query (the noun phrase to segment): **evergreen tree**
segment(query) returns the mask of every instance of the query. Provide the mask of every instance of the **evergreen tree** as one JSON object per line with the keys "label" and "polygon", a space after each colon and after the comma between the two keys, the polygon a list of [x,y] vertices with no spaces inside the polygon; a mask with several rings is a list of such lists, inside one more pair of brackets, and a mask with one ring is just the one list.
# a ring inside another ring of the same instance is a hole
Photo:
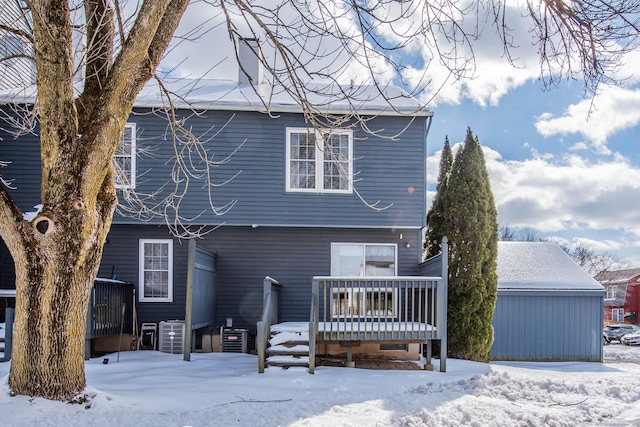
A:
{"label": "evergreen tree", "polygon": [[477,138],[474,138],[472,131],[468,129],[464,145],[456,154],[442,197],[442,233],[448,237],[449,243],[448,347],[450,356],[464,359],[484,361],[488,360],[493,338],[492,320],[497,293],[497,276],[496,271],[498,235],[497,213],[482,149]]}
{"label": "evergreen tree", "polygon": [[440,252],[441,248],[442,237],[445,235],[443,231],[443,196],[451,169],[453,161],[453,156],[448,137],[445,137],[445,142],[442,150],[439,168],[439,172],[436,189],[436,194],[434,198],[433,203],[427,214],[427,230],[425,242],[423,249],[427,257],[436,255]]}

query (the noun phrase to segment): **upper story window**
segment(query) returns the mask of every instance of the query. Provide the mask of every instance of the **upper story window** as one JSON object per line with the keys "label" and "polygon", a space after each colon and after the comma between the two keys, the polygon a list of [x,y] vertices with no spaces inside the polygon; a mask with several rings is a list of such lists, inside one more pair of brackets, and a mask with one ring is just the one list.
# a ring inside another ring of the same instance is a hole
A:
{"label": "upper story window", "polygon": [[287,147],[286,185],[287,191],[314,192],[331,192],[348,193],[352,192],[353,172],[353,134],[351,130],[338,130],[316,131],[312,129],[300,128],[287,128],[286,149]]}
{"label": "upper story window", "polygon": [[612,300],[616,298],[616,286],[612,285],[610,285],[605,287],[606,292],[605,297],[606,300]]}
{"label": "upper story window", "polygon": [[136,127],[135,123],[126,123],[123,136],[114,156],[113,162],[114,168],[114,182],[116,188],[135,188],[136,180]]}
{"label": "upper story window", "polygon": [[139,279],[140,283],[139,298],[141,302],[173,302],[173,241],[170,239],[140,239],[139,244]]}

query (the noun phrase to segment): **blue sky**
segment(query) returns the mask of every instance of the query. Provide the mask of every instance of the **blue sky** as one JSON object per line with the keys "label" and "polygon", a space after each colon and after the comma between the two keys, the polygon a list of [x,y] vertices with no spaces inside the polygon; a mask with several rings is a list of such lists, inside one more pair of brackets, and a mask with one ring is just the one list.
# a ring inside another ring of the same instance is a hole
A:
{"label": "blue sky", "polygon": [[[408,54],[416,69],[409,69],[403,77],[411,84],[418,84],[418,78],[425,75],[434,83],[421,93],[422,99],[435,113],[428,141],[428,182],[433,186],[436,180],[440,150],[447,134],[452,145],[463,140],[468,126],[477,135],[483,147],[501,224],[514,228],[531,228],[542,238],[551,239],[568,246],[578,244],[611,254],[624,261],[628,267],[640,267],[640,212],[635,203],[640,197],[640,75],[633,75],[634,70],[640,70],[640,52],[623,57],[624,65],[615,76],[624,82],[622,87],[604,87],[594,100],[594,108],[590,114],[591,99],[583,98],[583,83],[579,80],[564,80],[559,86],[545,91],[539,79],[539,60],[526,27],[519,10],[512,8],[507,15],[514,20],[517,67],[507,64],[500,42],[487,31],[474,44],[475,64],[467,79],[454,83],[436,61],[429,61],[430,49],[418,41],[408,44]],[[218,10],[202,3],[191,3],[177,34],[185,33],[209,17],[209,32],[203,32],[199,40],[176,44],[163,63],[163,69],[184,77],[237,79],[237,67],[227,32]],[[365,75],[361,63],[341,68],[345,82]],[[376,62],[378,76],[399,81],[383,62]],[[391,39],[397,35],[380,26],[377,31]]]}
{"label": "blue sky", "polygon": [[[459,104],[437,106],[428,144],[429,160],[429,181],[436,180],[437,164],[444,139],[447,134],[452,145],[464,139],[466,127],[470,127],[483,145],[499,215],[499,224],[517,228],[531,228],[541,237],[567,245],[579,244],[613,255],[632,267],[640,265],[639,229],[640,215],[635,202],[640,199],[640,155],[639,150],[640,126],[631,124],[616,131],[607,130],[612,121],[609,117],[624,113],[615,108],[608,109],[609,101],[602,98],[595,98],[596,110],[589,119],[586,115],[570,117],[571,106],[584,102],[580,85],[572,82],[544,92],[540,84],[530,83],[511,90],[501,98],[498,104],[481,106],[467,98]],[[549,114],[555,118],[565,118],[566,125],[558,124],[558,128],[543,132],[535,125]],[[587,132],[607,134],[606,138],[593,141],[586,135],[576,132],[563,133],[563,129],[572,129],[571,121],[580,122]],[[636,100],[630,107],[634,113],[640,116],[640,104]],[[631,88],[632,94],[638,90]]]}

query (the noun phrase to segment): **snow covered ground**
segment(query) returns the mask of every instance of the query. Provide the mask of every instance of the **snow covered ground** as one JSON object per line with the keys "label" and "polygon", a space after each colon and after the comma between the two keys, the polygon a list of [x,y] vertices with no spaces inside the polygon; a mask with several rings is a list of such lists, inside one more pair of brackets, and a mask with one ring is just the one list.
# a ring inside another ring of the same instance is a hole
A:
{"label": "snow covered ground", "polygon": [[122,352],[117,363],[117,354],[108,355],[109,363],[103,364],[103,357],[85,362],[89,387],[85,391],[93,397],[88,403],[69,404],[22,396],[10,397],[7,383],[9,363],[0,363],[0,426],[351,426],[640,426],[640,347],[605,346],[606,363],[479,363],[449,359],[447,373],[435,371],[407,370],[384,371],[317,366],[315,376],[300,368],[268,368],[264,374],[257,374],[257,359],[254,355],[225,353],[193,354],[191,363],[183,361],[182,356],[150,351]]}

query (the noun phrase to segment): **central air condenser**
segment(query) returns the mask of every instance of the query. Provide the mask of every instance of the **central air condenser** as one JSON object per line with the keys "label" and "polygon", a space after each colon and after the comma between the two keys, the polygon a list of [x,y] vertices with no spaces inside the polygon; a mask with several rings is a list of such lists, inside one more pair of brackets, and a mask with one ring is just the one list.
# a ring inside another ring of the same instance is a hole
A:
{"label": "central air condenser", "polygon": [[248,351],[248,329],[222,329],[222,352],[247,353]]}
{"label": "central air condenser", "polygon": [[159,325],[158,350],[162,352],[174,354],[179,354],[183,353],[185,337],[185,320],[171,320],[169,321],[161,321]]}

